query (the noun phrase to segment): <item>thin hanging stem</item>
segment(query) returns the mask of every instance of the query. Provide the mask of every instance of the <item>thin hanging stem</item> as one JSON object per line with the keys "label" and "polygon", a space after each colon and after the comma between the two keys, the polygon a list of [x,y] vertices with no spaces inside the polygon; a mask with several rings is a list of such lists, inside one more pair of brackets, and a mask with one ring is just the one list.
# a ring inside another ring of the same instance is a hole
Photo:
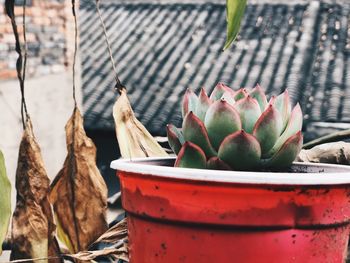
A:
{"label": "thin hanging stem", "polygon": [[25,19],[26,4],[26,0],[23,3],[23,25],[24,47],[24,57],[22,56],[22,50],[19,37],[18,30],[15,18],[14,7],[14,0],[5,0],[5,5],[6,13],[11,21],[13,31],[15,38],[16,46],[15,44],[15,49],[18,54],[18,58],[16,63],[17,77],[19,81],[21,94],[21,113],[23,129],[25,129],[26,124],[25,123],[29,118],[29,116],[25,99],[24,92],[25,70],[26,66],[27,52],[26,32]]}
{"label": "thin hanging stem", "polygon": [[110,59],[115,76],[115,78],[116,84],[114,88],[121,94],[122,90],[125,89],[124,85],[122,85],[122,84],[118,76],[118,75],[115,63],[112,52],[111,47],[108,36],[105,24],[100,11],[99,6],[100,1],[98,0],[96,0],[96,9],[99,16],[100,23],[103,30],[107,47],[109,54]]}
{"label": "thin hanging stem", "polygon": [[22,77],[23,81],[22,96],[22,104],[21,111],[22,118],[23,120],[24,111],[26,115],[26,119],[30,118],[29,117],[26,104],[24,92],[24,84],[26,77],[26,73],[27,57],[28,53],[27,52],[27,47],[26,28],[26,0],[24,0],[23,7],[23,14],[22,18],[23,24],[23,29],[24,47],[24,55],[23,64]]}
{"label": "thin hanging stem", "polygon": [[75,75],[76,71],[75,69],[76,65],[76,61],[78,46],[78,30],[77,19],[75,9],[75,0],[72,0],[72,11],[74,19],[74,29],[75,33],[74,38],[75,43],[74,46],[74,52],[72,69],[73,73],[73,95],[74,105],[75,109],[77,107],[76,94],[76,77]]}

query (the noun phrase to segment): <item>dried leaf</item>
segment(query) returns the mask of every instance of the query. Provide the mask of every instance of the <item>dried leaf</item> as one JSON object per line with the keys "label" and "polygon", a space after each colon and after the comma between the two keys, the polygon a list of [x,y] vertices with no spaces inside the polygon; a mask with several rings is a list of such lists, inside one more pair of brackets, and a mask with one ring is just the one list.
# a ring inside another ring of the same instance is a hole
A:
{"label": "dried leaf", "polygon": [[302,162],[325,163],[339,164],[350,165],[350,143],[342,142],[336,142],[332,143],[328,143],[319,145],[312,148],[308,150],[302,150],[299,155],[296,161]]}
{"label": "dried leaf", "polygon": [[106,248],[101,250],[91,251],[83,251],[76,254],[66,255],[65,256],[69,258],[75,259],[83,261],[90,261],[95,259],[99,257],[107,257],[105,256],[111,257],[114,261],[114,262],[119,259],[123,260],[127,262],[128,262],[128,250],[126,246],[124,246],[120,248]]}
{"label": "dried leaf", "polygon": [[3,154],[0,149],[0,256],[2,253],[2,244],[6,236],[10,220],[11,214],[11,184],[7,176],[6,171],[4,158]]}
{"label": "dried leaf", "polygon": [[118,223],[110,228],[97,239],[94,243],[94,244],[101,243],[116,243],[123,239],[127,238],[128,237],[127,226],[127,221],[125,218]]}
{"label": "dried leaf", "polygon": [[66,136],[68,153],[63,167],[56,177],[51,186],[50,197],[50,201],[53,205],[57,224],[59,239],[66,244],[71,253],[76,253],[80,251],[87,250],[90,244],[94,241],[103,233],[107,230],[106,214],[107,204],[107,188],[103,179],[96,165],[96,148],[91,139],[87,137],[83,127],[83,120],[79,110],[75,108],[73,114],[67,123],[66,128]]}
{"label": "dried leaf", "polygon": [[140,122],[136,118],[132,109],[126,93],[126,89],[122,89],[121,95],[117,100],[113,109],[113,114],[115,122],[117,138],[120,150],[121,156],[124,158],[149,157],[157,157],[168,156],[164,149],[160,146],[152,136]]}
{"label": "dried leaf", "polygon": [[[31,258],[40,258],[55,257],[59,255],[59,250],[58,245],[54,236],[55,228],[52,211],[51,207],[48,200],[49,180],[44,165],[39,145],[38,145],[34,136],[30,119],[28,118],[20,146],[18,159],[18,163],[16,175],[16,184],[17,194],[16,207],[13,215],[12,226],[12,245],[11,260]],[[39,262],[61,262],[61,259],[52,259]]]}

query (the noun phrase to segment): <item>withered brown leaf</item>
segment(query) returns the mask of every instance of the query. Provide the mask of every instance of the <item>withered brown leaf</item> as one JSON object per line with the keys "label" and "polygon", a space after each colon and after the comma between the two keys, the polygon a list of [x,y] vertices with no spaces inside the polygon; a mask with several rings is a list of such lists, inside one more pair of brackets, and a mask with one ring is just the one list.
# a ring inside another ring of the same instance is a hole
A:
{"label": "withered brown leaf", "polygon": [[125,217],[124,219],[119,222],[110,228],[97,239],[94,243],[94,244],[101,243],[116,243],[123,239],[127,239],[128,237],[127,225],[127,221]]}
{"label": "withered brown leaf", "polygon": [[296,160],[297,161],[302,162],[325,163],[337,164],[350,165],[350,143],[341,141],[339,142],[327,143],[319,145],[307,150],[302,150]]}
{"label": "withered brown leaf", "polygon": [[[22,259],[55,257],[59,256],[59,250],[57,242],[54,236],[55,227],[52,210],[48,200],[49,184],[49,179],[46,172],[41,154],[41,150],[34,136],[31,122],[28,118],[19,149],[18,164],[16,174],[16,184],[17,194],[16,207],[13,214],[12,225],[12,245],[11,260]],[[46,260],[43,262],[62,262],[57,258],[55,259]]]}
{"label": "withered brown leaf", "polygon": [[118,259],[120,259],[127,262],[129,261],[128,256],[128,250],[125,244],[124,246],[123,246],[119,248],[107,248],[99,250],[91,251],[83,251],[76,254],[66,255],[65,256],[69,258],[76,259],[82,261],[90,261],[102,256],[106,257],[106,256],[110,257],[115,263]]}
{"label": "withered brown leaf", "polygon": [[51,186],[50,197],[50,201],[53,206],[56,219],[59,239],[66,244],[71,253],[76,253],[80,251],[87,250],[90,244],[94,241],[103,233],[107,230],[106,214],[107,204],[107,188],[103,179],[96,165],[96,148],[91,139],[87,137],[83,127],[83,119],[78,109],[75,108],[71,117],[66,125],[66,136],[68,153],[62,169],[61,169]]}

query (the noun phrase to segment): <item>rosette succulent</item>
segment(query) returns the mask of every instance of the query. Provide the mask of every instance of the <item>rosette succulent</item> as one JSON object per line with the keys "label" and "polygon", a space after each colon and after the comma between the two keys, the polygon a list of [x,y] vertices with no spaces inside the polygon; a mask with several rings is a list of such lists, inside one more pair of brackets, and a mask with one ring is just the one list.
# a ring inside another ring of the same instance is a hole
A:
{"label": "rosette succulent", "polygon": [[234,90],[219,82],[209,97],[203,88],[198,96],[192,91],[188,89],[183,99],[182,108],[183,123],[182,128],[177,128],[170,123],[167,127],[167,133],[170,147],[177,155],[175,166],[179,167],[236,170],[278,169],[290,166],[301,150],[303,139],[301,132],[303,118],[299,103],[292,109],[291,104],[287,90],[278,96],[273,96],[268,100],[262,88],[258,85],[250,91],[246,89]]}

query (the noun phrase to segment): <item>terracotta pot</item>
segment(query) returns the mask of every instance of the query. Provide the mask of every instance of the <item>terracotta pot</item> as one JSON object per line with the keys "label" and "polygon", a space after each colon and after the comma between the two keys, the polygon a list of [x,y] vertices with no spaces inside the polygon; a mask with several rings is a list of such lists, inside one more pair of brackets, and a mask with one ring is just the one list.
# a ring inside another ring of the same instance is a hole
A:
{"label": "terracotta pot", "polygon": [[147,263],[160,262],[164,263],[181,262],[199,263],[212,262],[224,263],[229,262],[304,262],[345,262],[349,237],[350,201],[350,167],[335,165],[294,163],[290,173],[244,172],[173,168],[174,158],[157,159],[145,158],[130,160],[119,160],[112,162],[111,167],[116,169],[121,182],[122,200],[123,206],[128,213],[128,227],[130,242],[130,263]]}

